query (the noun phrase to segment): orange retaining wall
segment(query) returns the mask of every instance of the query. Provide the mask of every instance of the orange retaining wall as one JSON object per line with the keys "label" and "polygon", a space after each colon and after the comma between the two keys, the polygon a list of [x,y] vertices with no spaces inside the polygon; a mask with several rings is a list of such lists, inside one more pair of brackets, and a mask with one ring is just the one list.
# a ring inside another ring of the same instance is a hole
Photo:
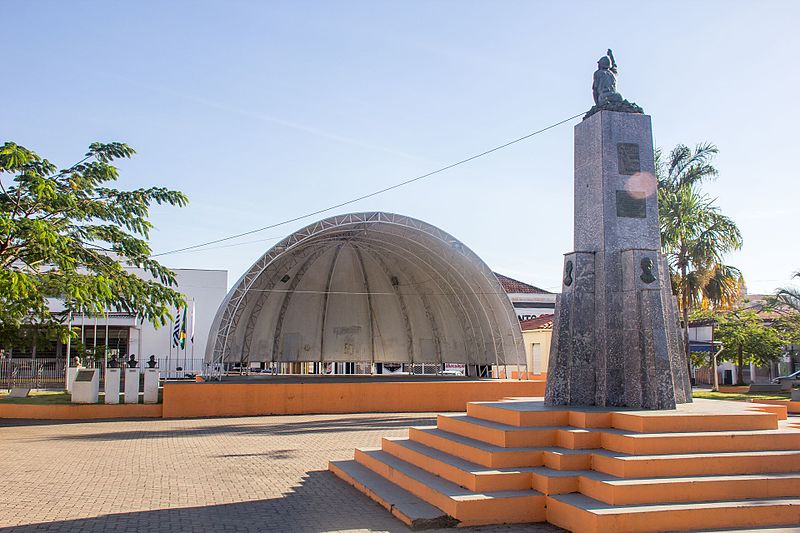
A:
{"label": "orange retaining wall", "polygon": [[342,413],[373,412],[428,412],[463,411],[466,403],[476,401],[494,401],[513,396],[543,396],[545,385],[544,381],[449,381],[445,382],[427,381],[429,382],[281,383],[264,384],[244,383],[166,383],[163,392],[163,418]]}
{"label": "orange retaining wall", "polygon": [[96,404],[64,404],[46,405],[24,404],[8,404],[0,403],[0,418],[55,420],[105,419],[126,418],[162,418],[162,404],[118,404],[114,405]]}
{"label": "orange retaining wall", "polygon": [[800,401],[780,400],[770,400],[752,399],[748,402],[762,404],[781,405],[786,407],[788,413],[795,414],[800,414]]}

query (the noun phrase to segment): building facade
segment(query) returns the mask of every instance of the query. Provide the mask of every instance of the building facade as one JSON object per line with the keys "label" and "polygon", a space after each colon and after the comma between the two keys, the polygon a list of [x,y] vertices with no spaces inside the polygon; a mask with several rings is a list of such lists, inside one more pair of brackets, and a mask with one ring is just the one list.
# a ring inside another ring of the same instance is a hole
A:
{"label": "building facade", "polygon": [[525,283],[495,272],[495,275],[511,301],[518,319],[521,321],[547,314],[553,314],[555,308],[556,294],[532,285]]}

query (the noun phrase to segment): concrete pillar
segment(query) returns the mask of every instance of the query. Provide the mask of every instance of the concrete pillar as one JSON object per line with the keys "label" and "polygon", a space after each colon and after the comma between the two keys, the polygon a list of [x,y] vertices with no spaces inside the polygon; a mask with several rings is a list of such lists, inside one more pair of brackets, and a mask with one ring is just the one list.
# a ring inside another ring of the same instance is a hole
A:
{"label": "concrete pillar", "polygon": [[118,404],[120,400],[119,396],[120,390],[120,378],[121,368],[105,368],[105,383],[104,387],[105,395],[105,404]]}
{"label": "concrete pillar", "polygon": [[133,404],[138,403],[139,393],[139,368],[125,368],[125,375],[124,400],[126,404]]}

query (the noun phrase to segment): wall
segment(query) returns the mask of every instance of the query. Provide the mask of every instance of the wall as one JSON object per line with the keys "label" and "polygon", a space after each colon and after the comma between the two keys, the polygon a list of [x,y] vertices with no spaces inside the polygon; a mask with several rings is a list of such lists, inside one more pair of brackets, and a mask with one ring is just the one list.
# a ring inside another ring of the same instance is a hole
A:
{"label": "wall", "polygon": [[[214,316],[227,291],[227,271],[217,270],[173,269],[178,283],[177,289],[190,302],[194,298],[195,306],[194,359],[203,359],[209,330]],[[153,353],[159,358],[168,357],[172,336],[172,323],[157,330],[150,324],[146,322],[131,332],[130,351],[137,354],[138,358],[143,361]],[[187,342],[186,357],[191,357],[191,343]],[[179,357],[173,348],[172,356],[181,359],[185,356],[182,351]],[[139,269],[130,269],[136,272],[145,277]],[[141,335],[141,347],[138,343]],[[191,302],[188,312],[191,313]]]}
{"label": "wall", "polygon": [[165,383],[163,397],[163,414],[164,418],[224,416],[376,412],[420,412],[463,411],[468,401],[496,401],[508,397],[524,397],[543,396],[545,383],[541,381],[500,381],[496,381],[358,382],[304,383]]}
{"label": "wall", "polygon": [[513,306],[518,319],[522,320],[535,317],[544,314],[554,314],[556,294],[507,293]]}
{"label": "wall", "polygon": [[[547,373],[552,333],[552,329],[539,329],[535,330],[523,331],[523,341],[524,339],[528,368],[528,372],[534,374]],[[541,348],[539,351],[541,357],[539,369],[534,365],[533,349],[532,345],[535,343],[540,344]]]}

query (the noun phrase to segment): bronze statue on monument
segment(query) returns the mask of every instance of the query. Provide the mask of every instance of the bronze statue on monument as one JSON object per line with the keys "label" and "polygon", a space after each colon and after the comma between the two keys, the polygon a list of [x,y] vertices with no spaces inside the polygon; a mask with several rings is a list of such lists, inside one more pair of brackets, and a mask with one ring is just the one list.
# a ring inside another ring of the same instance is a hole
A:
{"label": "bronze statue on monument", "polygon": [[643,110],[641,107],[624,99],[617,90],[617,80],[618,68],[611,49],[608,49],[605,56],[601,57],[598,61],[598,67],[593,76],[593,86],[592,84],[593,97],[595,105],[590,109],[584,117],[585,119],[597,112],[603,110],[642,114]]}

